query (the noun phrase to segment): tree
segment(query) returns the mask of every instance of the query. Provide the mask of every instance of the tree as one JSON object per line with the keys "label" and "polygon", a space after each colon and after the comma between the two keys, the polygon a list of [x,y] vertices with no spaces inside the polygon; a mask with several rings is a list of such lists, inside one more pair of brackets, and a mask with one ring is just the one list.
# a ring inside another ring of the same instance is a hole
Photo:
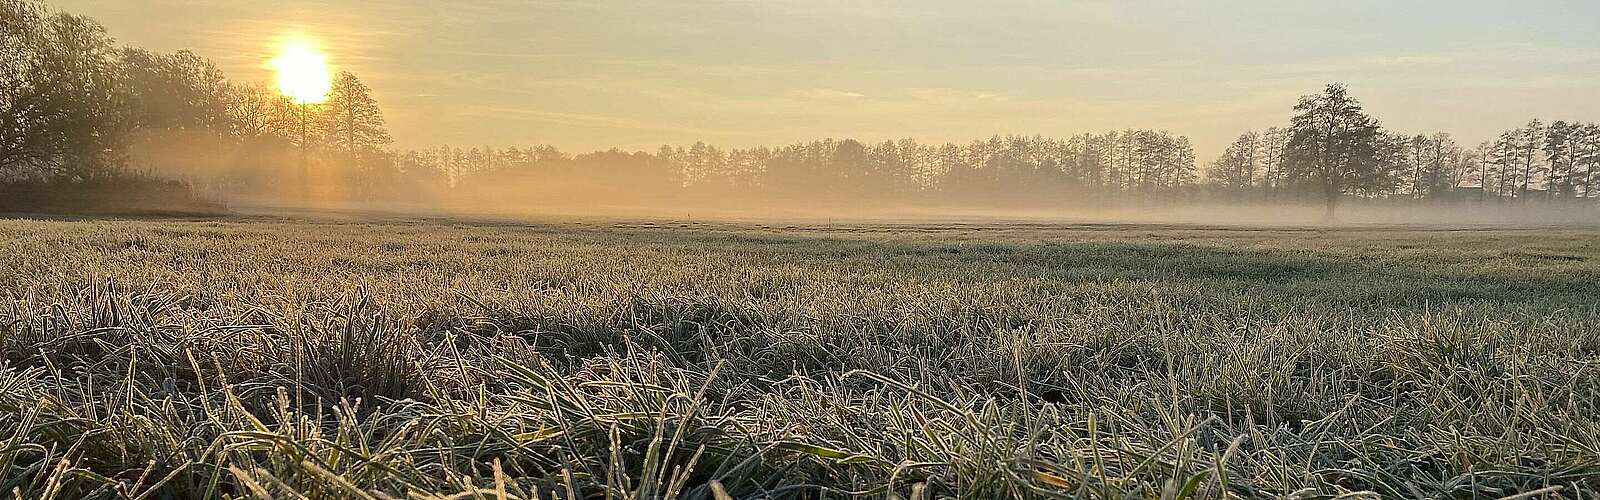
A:
{"label": "tree", "polygon": [[1542,147],[1550,169],[1549,194],[1552,198],[1573,196],[1577,193],[1575,187],[1583,182],[1576,178],[1576,163],[1579,152],[1581,125],[1558,120],[1548,126]]}
{"label": "tree", "polygon": [[1303,96],[1295,107],[1290,129],[1291,137],[1286,149],[1286,159],[1290,177],[1314,183],[1320,188],[1325,198],[1326,216],[1330,219],[1334,218],[1339,197],[1350,191],[1381,191],[1385,183],[1392,182],[1384,150],[1386,141],[1377,120],[1366,114],[1357,100],[1350,96],[1346,87],[1340,84],[1329,84],[1321,94]]}
{"label": "tree", "polygon": [[252,83],[234,87],[229,96],[229,120],[232,127],[231,134],[242,139],[274,139],[286,142],[297,138],[292,131],[298,127],[297,108],[289,98],[270,88],[258,83]]}
{"label": "tree", "polygon": [[1540,120],[1534,119],[1527,126],[1517,131],[1516,137],[1517,159],[1521,165],[1521,185],[1517,194],[1518,198],[1525,202],[1534,176],[1548,172],[1545,165],[1539,161],[1546,129]]}
{"label": "tree", "polygon": [[1517,178],[1516,172],[1517,158],[1517,135],[1512,131],[1506,131],[1490,143],[1485,151],[1484,164],[1484,175],[1486,179],[1490,178],[1494,179],[1494,191],[1498,199],[1503,199],[1513,194]]}
{"label": "tree", "polygon": [[353,153],[363,153],[375,150],[392,142],[391,138],[385,128],[385,121],[380,107],[370,93],[370,89],[353,74],[347,71],[341,71],[335,76],[326,102],[321,106],[319,119],[322,142],[338,150]]}
{"label": "tree", "polygon": [[127,98],[122,76],[115,62],[115,47],[102,26],[87,18],[58,13],[49,15],[41,2],[29,0],[0,0],[0,177],[66,177],[85,178],[104,174],[118,166],[118,147],[126,127],[125,103]]}
{"label": "tree", "polygon": [[1237,138],[1212,165],[1206,176],[1218,186],[1227,190],[1242,191],[1251,187],[1255,181],[1259,165],[1258,152],[1260,150],[1261,134],[1251,130]]}
{"label": "tree", "polygon": [[1398,193],[1405,174],[1403,170],[1407,146],[1410,138],[1404,134],[1392,133],[1380,130],[1377,136],[1374,155],[1369,168],[1362,169],[1350,186],[1349,193],[1367,197],[1387,197]]}
{"label": "tree", "polygon": [[47,162],[56,146],[56,137],[49,128],[58,115],[50,108],[49,89],[43,80],[43,53],[37,48],[47,40],[42,28],[45,12],[42,3],[23,0],[0,0],[0,179],[28,175],[24,170]]}
{"label": "tree", "polygon": [[1409,194],[1414,198],[1426,198],[1437,197],[1444,192],[1457,186],[1461,182],[1463,156],[1461,148],[1448,133],[1436,133],[1431,135],[1417,135],[1408,140],[1405,145],[1404,161],[1411,172]]}
{"label": "tree", "polygon": [[229,111],[232,89],[222,72],[209,61],[185,50],[170,54],[160,54],[140,49],[130,48],[123,50],[120,57],[123,71],[130,90],[131,126],[149,130],[202,130],[227,133],[232,127]]}
{"label": "tree", "polygon": [[1583,124],[1575,135],[1579,137],[1576,141],[1575,149],[1577,150],[1575,163],[1582,165],[1583,171],[1580,183],[1583,187],[1582,198],[1595,198],[1596,183],[1600,183],[1600,176],[1595,172],[1596,167],[1600,167],[1600,125],[1593,123]]}
{"label": "tree", "polygon": [[1290,138],[1289,130],[1279,127],[1270,127],[1261,134],[1260,141],[1260,162],[1262,170],[1261,185],[1269,190],[1281,188],[1286,178],[1284,153]]}
{"label": "tree", "polygon": [[1427,163],[1423,156],[1429,151],[1428,136],[1419,134],[1404,142],[1404,151],[1402,160],[1406,169],[1410,170],[1408,193],[1411,198],[1418,198],[1422,196],[1424,181],[1424,165]]}
{"label": "tree", "polygon": [[233,134],[236,128],[232,112],[233,89],[220,70],[207,60],[187,51],[164,54],[133,48],[120,50],[118,61],[128,94],[127,113],[126,166],[151,172],[160,171],[167,176],[191,179],[215,172],[225,158],[241,158],[232,152],[238,144]]}
{"label": "tree", "polygon": [[1162,187],[1169,188],[1178,188],[1195,183],[1198,179],[1196,166],[1197,160],[1192,144],[1187,137],[1179,136],[1172,142],[1173,148],[1172,162],[1167,171],[1167,183]]}

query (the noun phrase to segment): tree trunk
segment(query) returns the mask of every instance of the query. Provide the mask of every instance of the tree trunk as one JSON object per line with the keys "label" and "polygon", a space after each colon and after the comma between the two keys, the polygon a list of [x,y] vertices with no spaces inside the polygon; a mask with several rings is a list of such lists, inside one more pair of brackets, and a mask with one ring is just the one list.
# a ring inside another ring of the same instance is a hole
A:
{"label": "tree trunk", "polygon": [[1592,160],[1586,164],[1584,184],[1584,197],[1589,198],[1593,197],[1597,179],[1594,173],[1594,168],[1596,164],[1596,160]]}
{"label": "tree trunk", "polygon": [[1336,209],[1339,195],[1339,191],[1333,183],[1329,182],[1324,184],[1325,198],[1325,213],[1324,220],[1330,222],[1336,221]]}
{"label": "tree trunk", "polygon": [[1527,203],[1527,194],[1531,181],[1531,166],[1533,162],[1534,152],[1531,148],[1526,154],[1526,158],[1524,168],[1522,174],[1522,183],[1518,196],[1521,202]]}
{"label": "tree trunk", "polygon": [[[1487,159],[1485,158],[1483,163],[1480,164],[1480,187],[1478,200],[1480,205],[1482,205],[1485,199],[1485,195],[1487,191]],[[1488,156],[1486,152],[1484,156]]]}

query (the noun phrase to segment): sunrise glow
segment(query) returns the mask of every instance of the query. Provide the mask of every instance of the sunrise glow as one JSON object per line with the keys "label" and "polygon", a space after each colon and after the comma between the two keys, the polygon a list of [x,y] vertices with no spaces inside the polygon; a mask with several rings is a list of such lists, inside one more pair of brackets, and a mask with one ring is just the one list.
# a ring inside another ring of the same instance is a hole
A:
{"label": "sunrise glow", "polygon": [[315,104],[324,102],[331,87],[331,73],[324,56],[314,41],[302,38],[291,38],[280,43],[278,56],[269,62],[276,73],[277,87],[282,94],[298,104]]}

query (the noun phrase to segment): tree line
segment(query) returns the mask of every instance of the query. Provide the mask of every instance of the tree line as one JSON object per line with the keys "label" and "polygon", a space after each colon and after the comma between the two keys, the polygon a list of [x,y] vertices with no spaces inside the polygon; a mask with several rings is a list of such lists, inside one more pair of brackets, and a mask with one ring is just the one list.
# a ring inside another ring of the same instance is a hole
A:
{"label": "tree line", "polygon": [[779,147],[721,148],[700,142],[686,147],[663,146],[653,153],[610,151],[569,156],[553,147],[463,150],[448,148],[406,153],[398,160],[398,169],[407,172],[437,172],[431,177],[450,180],[451,190],[462,196],[492,199],[525,195],[562,199],[594,196],[628,196],[658,202],[665,198],[801,204],[978,203],[1001,206],[1052,203],[1068,196],[1082,200],[1132,197],[1144,193],[1174,192],[1192,187],[1197,177],[1193,149],[1186,138],[1159,131],[1127,130],[1060,138],[1036,136],[998,136],[963,144],[925,144],[912,139],[866,143],[850,139],[824,139]]}
{"label": "tree line", "polygon": [[1187,138],[1156,130],[1128,130],[1066,137],[998,136],[963,144],[927,144],[908,139],[868,144],[850,139],[828,139],[783,146],[726,149],[704,143],[662,147],[653,152],[606,151],[573,155],[551,147],[391,149],[382,111],[366,85],[353,73],[338,72],[326,103],[299,106],[263,83],[232,84],[213,63],[188,51],[165,54],[117,45],[101,26],[85,17],[50,11],[35,0],[0,0],[6,31],[0,42],[0,63],[6,66],[4,156],[0,156],[0,174],[8,179],[39,178],[78,181],[138,172],[185,179],[206,191],[244,197],[363,201],[538,200],[578,201],[596,197],[652,201],[745,202],[761,199],[796,203],[921,202],[943,201],[998,204],[1039,204],[1067,195],[1085,199],[1106,199],[1178,191],[1192,187],[1198,177],[1193,148]]}
{"label": "tree line", "polygon": [[0,179],[78,182],[124,177],[139,172],[198,179],[213,183],[279,184],[286,173],[279,170],[296,151],[308,153],[314,166],[348,170],[353,174],[387,160],[390,141],[381,112],[369,89],[352,72],[337,73],[327,103],[300,107],[264,84],[233,85],[212,62],[185,50],[167,54],[118,45],[93,19],[50,10],[38,0],[0,0],[0,154]]}
{"label": "tree line", "polygon": [[1600,174],[1600,124],[1559,121],[1547,125],[1536,119],[1471,148],[1461,145],[1447,132],[1407,135],[1384,130],[1378,120],[1367,114],[1344,85],[1332,84],[1321,93],[1301,98],[1290,125],[1243,133],[1206,169],[1211,187],[1239,199],[1255,196],[1267,199],[1316,191],[1324,198],[1331,216],[1341,196],[1423,200],[1522,202],[1535,201],[1566,202],[1596,199]]}
{"label": "tree line", "polygon": [[0,181],[41,180],[69,183],[139,174],[182,179],[204,192],[235,199],[297,202],[485,203],[527,205],[589,203],[684,206],[771,203],[788,206],[943,205],[1003,207],[1264,201],[1321,201],[1331,216],[1342,199],[1508,202],[1590,200],[1600,186],[1600,127],[1590,123],[1534,121],[1474,147],[1461,146],[1447,133],[1401,135],[1384,129],[1341,84],[1299,100],[1287,125],[1244,133],[1201,171],[1189,139],[1166,131],[1134,129],[1058,137],[1008,135],[960,143],[925,143],[910,139],[876,142],[831,138],[776,147],[724,148],[703,143],[638,152],[613,150],[571,155],[551,146],[393,149],[382,111],[368,86],[351,72],[338,72],[326,103],[299,106],[263,83],[234,84],[211,62],[186,50],[168,54],[120,46],[92,19],[48,10],[39,0],[0,0],[0,171]]}

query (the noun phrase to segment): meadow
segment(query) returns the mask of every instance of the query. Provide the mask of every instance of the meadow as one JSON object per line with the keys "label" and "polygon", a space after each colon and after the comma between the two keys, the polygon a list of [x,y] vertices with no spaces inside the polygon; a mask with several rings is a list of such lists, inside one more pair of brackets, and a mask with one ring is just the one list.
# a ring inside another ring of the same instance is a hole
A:
{"label": "meadow", "polygon": [[684,222],[254,218],[214,219],[0,219],[0,491],[17,498],[898,498],[1397,498],[1594,497],[1600,488],[1600,230],[1395,227],[1300,228],[1031,224],[716,224]]}

